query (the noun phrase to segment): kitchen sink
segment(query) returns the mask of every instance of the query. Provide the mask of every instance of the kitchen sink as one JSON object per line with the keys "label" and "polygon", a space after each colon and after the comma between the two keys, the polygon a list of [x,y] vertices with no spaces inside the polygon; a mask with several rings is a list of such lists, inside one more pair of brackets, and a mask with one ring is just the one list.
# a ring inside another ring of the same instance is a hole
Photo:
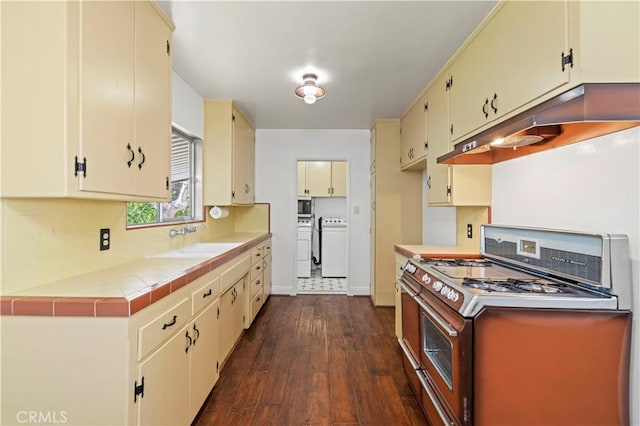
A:
{"label": "kitchen sink", "polygon": [[149,257],[158,258],[209,258],[217,256],[243,244],[241,243],[197,243],[192,245],[151,256]]}

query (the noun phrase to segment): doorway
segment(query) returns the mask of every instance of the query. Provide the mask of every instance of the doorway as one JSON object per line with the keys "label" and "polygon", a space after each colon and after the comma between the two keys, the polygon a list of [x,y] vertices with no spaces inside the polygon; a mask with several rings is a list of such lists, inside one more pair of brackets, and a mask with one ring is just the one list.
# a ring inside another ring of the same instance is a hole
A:
{"label": "doorway", "polygon": [[342,160],[297,160],[297,214],[295,250],[296,259],[295,264],[296,294],[349,294],[348,275],[348,237],[349,233],[348,212],[348,161]]}

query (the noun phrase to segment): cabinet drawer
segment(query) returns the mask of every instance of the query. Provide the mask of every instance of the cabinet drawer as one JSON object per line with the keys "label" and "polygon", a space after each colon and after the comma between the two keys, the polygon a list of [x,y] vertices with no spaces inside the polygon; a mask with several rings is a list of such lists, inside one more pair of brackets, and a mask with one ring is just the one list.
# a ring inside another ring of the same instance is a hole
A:
{"label": "cabinet drawer", "polygon": [[191,284],[197,288],[191,294],[191,315],[194,316],[207,305],[215,300],[219,296],[220,288],[220,278],[218,273],[211,272],[195,281],[198,281]]}
{"label": "cabinet drawer", "polygon": [[263,294],[262,289],[261,287],[257,294],[251,301],[251,313],[250,324],[254,319],[263,304]]}
{"label": "cabinet drawer", "polygon": [[263,282],[262,275],[261,275],[255,279],[251,284],[250,289],[250,299],[253,299],[258,292],[258,291],[262,289],[263,285]]}
{"label": "cabinet drawer", "polygon": [[269,255],[271,254],[271,241],[269,241],[263,245],[263,254],[265,258]]}
{"label": "cabinet drawer", "polygon": [[170,338],[173,334],[189,321],[190,317],[189,312],[189,299],[184,298],[177,304],[160,315],[154,320],[141,327],[138,331],[138,360],[142,359],[163,342]]}
{"label": "cabinet drawer", "polygon": [[235,283],[244,275],[248,273],[250,269],[250,256],[245,256],[237,261],[233,261],[229,262],[229,266],[223,266],[223,269],[227,269],[220,274],[220,291],[224,292]]}
{"label": "cabinet drawer", "polygon": [[252,282],[257,278],[262,276],[262,272],[264,267],[263,262],[256,263],[258,264],[253,265],[251,269],[250,280]]}
{"label": "cabinet drawer", "polygon": [[251,264],[253,265],[257,263],[258,261],[262,259],[263,255],[263,247],[257,247],[252,250],[251,259]]}

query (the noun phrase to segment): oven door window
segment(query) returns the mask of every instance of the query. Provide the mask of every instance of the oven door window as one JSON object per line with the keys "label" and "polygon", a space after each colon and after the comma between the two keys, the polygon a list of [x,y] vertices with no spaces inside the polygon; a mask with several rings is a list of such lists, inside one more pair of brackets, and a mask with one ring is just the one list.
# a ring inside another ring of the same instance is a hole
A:
{"label": "oven door window", "polygon": [[423,313],[422,318],[423,325],[422,329],[423,333],[422,340],[424,353],[451,391],[452,389],[453,378],[452,355],[452,344],[446,335]]}

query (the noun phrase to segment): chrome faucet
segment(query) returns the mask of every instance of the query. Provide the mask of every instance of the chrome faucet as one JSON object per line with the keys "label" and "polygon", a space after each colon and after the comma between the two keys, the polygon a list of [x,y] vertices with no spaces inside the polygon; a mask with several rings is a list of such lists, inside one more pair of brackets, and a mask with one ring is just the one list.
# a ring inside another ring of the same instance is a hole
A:
{"label": "chrome faucet", "polygon": [[206,228],[205,224],[202,224],[198,225],[188,225],[184,226],[178,230],[172,228],[169,233],[169,238],[173,238],[179,235],[185,235],[191,233],[195,233],[198,227],[199,228]]}

